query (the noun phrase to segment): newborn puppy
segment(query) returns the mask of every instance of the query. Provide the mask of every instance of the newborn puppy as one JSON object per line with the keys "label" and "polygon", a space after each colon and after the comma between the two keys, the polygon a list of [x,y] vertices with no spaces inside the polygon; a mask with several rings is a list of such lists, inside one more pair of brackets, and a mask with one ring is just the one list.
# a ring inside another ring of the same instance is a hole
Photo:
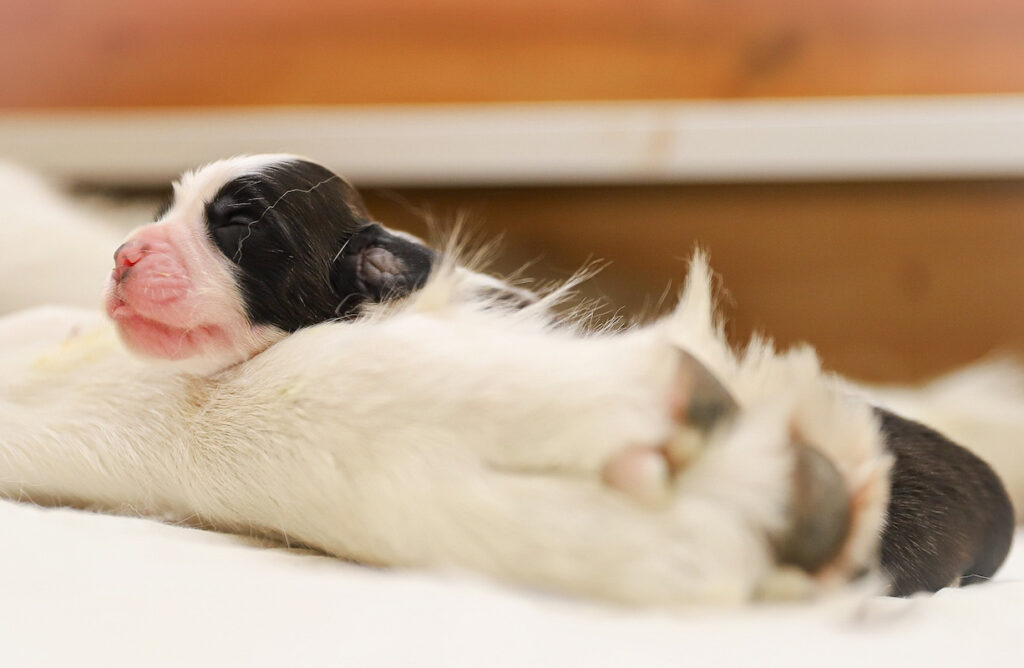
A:
{"label": "newborn puppy", "polygon": [[[107,293],[107,308],[128,348],[147,356],[183,361],[196,371],[214,370],[251,357],[290,332],[328,320],[354,317],[365,303],[403,297],[424,284],[437,255],[419,241],[373,222],[356,191],[344,180],[320,165],[290,155],[232,158],[186,174],[175,186],[171,205],[156,222],[139,229],[117,250]],[[1005,558],[1012,536],[1013,512],[999,479],[983,461],[933,431],[880,410],[880,435],[896,459],[880,559],[897,595],[990,577]],[[675,474],[687,467],[713,426],[726,414],[740,411],[727,389],[689,354],[685,370],[692,384],[685,408],[687,437],[660,449],[642,449],[611,459],[604,468],[605,483],[644,501],[668,497]],[[834,559],[846,539],[851,505],[834,466],[810,448],[798,448],[792,530],[775,541],[778,560],[812,572]],[[485,276],[466,272],[486,301],[528,306],[534,296]]]}
{"label": "newborn puppy", "polygon": [[[553,327],[541,308],[483,308],[468,301],[448,262],[423,288],[378,316],[302,328],[245,362],[211,375],[186,376],[168,365],[140,363],[91,312],[42,309],[0,320],[4,385],[0,386],[0,496],[199,521],[205,527],[273,536],[367,564],[474,572],[527,586],[641,604],[737,603],[781,591],[781,584],[797,581],[809,593],[875,568],[889,466],[870,409],[862,402],[841,400],[811,354],[733,356],[713,323],[708,272],[697,262],[683,300],[670,318],[625,332],[581,336],[572,328]],[[790,507],[816,509],[802,498],[809,487],[793,434],[827,462],[824,490],[851,508],[839,530],[839,544],[819,542],[810,558],[821,561],[822,579],[794,577],[772,550],[818,524],[793,515]],[[667,475],[668,492],[652,508],[602,483],[603,466],[625,451],[678,453],[694,429],[712,431],[695,461]],[[716,378],[743,409],[727,420],[727,394],[714,391]]]}
{"label": "newborn puppy", "polygon": [[173,199],[154,223],[136,229],[116,251],[105,297],[106,309],[127,346],[140,355],[186,362],[192,371],[212,371],[251,357],[288,333],[326,320],[352,318],[365,303],[402,297],[425,283],[436,254],[414,237],[391,231],[372,221],[357,192],[346,181],[321,165],[291,155],[259,155],[223,160],[186,174],[174,185]]}

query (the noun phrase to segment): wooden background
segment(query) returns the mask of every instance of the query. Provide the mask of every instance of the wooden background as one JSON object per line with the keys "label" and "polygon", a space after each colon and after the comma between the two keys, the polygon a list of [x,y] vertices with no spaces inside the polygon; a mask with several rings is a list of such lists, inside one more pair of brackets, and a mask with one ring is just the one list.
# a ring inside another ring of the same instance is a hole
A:
{"label": "wooden background", "polygon": [[453,0],[247,0],[241,3],[224,0],[1,0],[0,11],[0,107],[79,107],[496,102],[501,101],[711,98],[1012,92],[1024,90],[1024,4],[1018,0]]}
{"label": "wooden background", "polygon": [[[151,0],[135,3],[106,0],[0,0],[0,110],[366,104],[905,95],[1024,92],[1024,1],[1008,0],[527,0],[500,2],[468,0],[309,0],[287,3],[276,0]],[[504,233],[506,254],[499,269],[536,259],[531,273],[564,277],[590,257],[613,262],[589,289],[632,313],[655,304],[670,280],[678,281],[694,243],[707,247],[729,290],[734,340],[761,328],[785,343],[805,340],[817,345],[832,368],[874,380],[913,380],[996,350],[1024,351],[1024,184],[1014,181],[469,189],[457,187],[370,194],[370,204],[384,222],[421,230],[423,207],[444,219],[463,212],[488,234]]]}

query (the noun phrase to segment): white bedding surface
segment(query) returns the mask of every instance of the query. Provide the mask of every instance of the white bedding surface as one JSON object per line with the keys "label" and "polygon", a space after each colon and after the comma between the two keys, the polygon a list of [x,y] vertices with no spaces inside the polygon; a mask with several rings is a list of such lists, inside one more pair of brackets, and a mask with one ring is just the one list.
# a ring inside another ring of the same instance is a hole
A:
{"label": "white bedding surface", "polygon": [[375,570],[304,552],[256,545],[247,539],[142,520],[0,501],[0,523],[5,530],[0,558],[3,585],[0,609],[0,666],[301,666],[305,665],[626,666],[877,666],[1024,666],[1024,529],[1018,533],[1013,554],[993,583],[907,599],[847,597],[823,602],[725,611],[645,612],[570,601],[459,576]]}

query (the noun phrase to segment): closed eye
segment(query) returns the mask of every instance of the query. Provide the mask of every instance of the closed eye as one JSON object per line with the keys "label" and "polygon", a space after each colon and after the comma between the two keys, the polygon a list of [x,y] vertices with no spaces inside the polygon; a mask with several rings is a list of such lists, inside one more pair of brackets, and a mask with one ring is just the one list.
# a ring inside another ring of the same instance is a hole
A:
{"label": "closed eye", "polygon": [[217,225],[218,228],[232,227],[237,226],[248,226],[254,222],[248,216],[234,215]]}

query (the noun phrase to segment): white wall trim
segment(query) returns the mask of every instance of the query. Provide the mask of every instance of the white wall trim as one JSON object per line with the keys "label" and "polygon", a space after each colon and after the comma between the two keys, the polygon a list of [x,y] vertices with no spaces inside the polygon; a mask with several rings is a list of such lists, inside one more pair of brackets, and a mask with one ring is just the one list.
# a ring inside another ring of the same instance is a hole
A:
{"label": "white wall trim", "polygon": [[721,102],[663,102],[240,109],[0,114],[0,155],[67,178],[140,185],[163,182],[184,169],[217,158],[241,153],[286,151],[308,155],[330,165],[360,185],[626,183],[713,181],[995,177],[1024,176],[1024,97],[1010,96],[780,100]]}

